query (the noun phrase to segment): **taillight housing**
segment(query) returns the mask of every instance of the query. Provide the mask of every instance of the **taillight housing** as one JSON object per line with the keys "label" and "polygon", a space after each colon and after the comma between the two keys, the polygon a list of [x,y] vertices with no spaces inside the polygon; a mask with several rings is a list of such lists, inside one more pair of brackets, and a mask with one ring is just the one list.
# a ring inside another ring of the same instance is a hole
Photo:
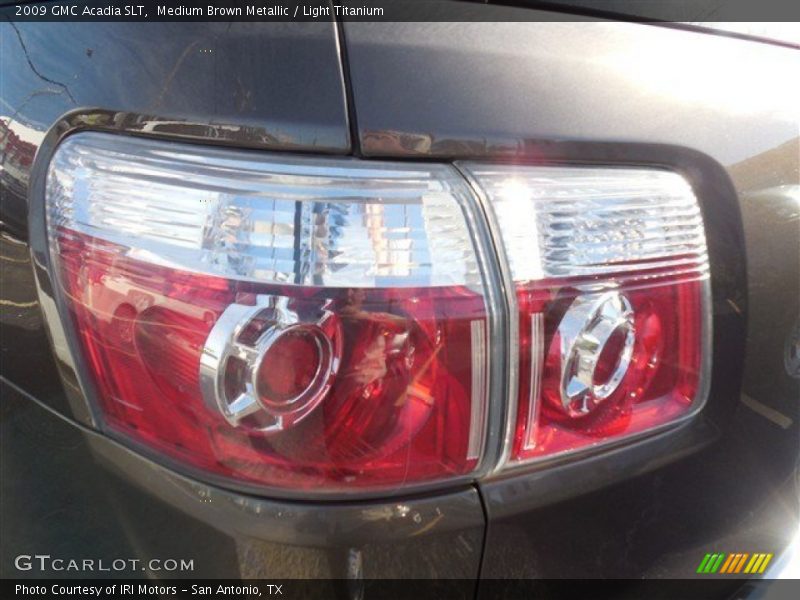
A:
{"label": "taillight housing", "polygon": [[517,374],[510,384],[516,391],[516,409],[510,413],[507,459],[510,466],[604,446],[644,432],[651,432],[697,412],[705,399],[710,348],[710,307],[707,254],[703,221],[698,203],[688,183],[675,173],[653,169],[550,167],[474,164],[460,165],[483,194],[507,268],[507,284],[513,291],[513,347]]}
{"label": "taillight housing", "polygon": [[46,185],[46,215],[52,273],[80,379],[108,433],[168,462],[214,478],[306,496],[408,490],[486,476],[496,471],[619,443],[685,419],[702,408],[708,385],[711,328],[707,254],[702,214],[689,184],[677,174],[653,168],[551,167],[473,163],[450,165],[296,156],[215,148],[101,133],[77,133],[63,140],[51,158]]}
{"label": "taillight housing", "polygon": [[340,159],[309,159],[215,149],[86,132],[65,139],[51,161],[47,185],[48,224],[53,262],[88,375],[108,430],[178,462],[206,472],[247,483],[317,492],[394,488],[466,476],[478,469],[484,449],[489,365],[487,304],[482,274],[470,227],[469,187],[453,168],[441,165],[407,165]]}

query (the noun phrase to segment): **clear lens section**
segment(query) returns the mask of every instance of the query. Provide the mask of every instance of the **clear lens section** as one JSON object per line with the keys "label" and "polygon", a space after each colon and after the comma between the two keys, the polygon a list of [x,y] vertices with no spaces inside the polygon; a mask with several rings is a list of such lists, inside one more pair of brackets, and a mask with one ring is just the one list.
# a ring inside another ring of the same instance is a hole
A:
{"label": "clear lens section", "polygon": [[698,268],[707,269],[706,248],[702,219],[697,202],[687,182],[676,174],[665,171],[636,169],[529,167],[498,165],[465,165],[465,169],[475,178],[491,201],[498,223],[514,281],[529,281],[547,278],[597,276],[606,273],[636,273],[645,267],[662,269],[665,274],[698,276]]}
{"label": "clear lens section", "polygon": [[129,255],[155,264],[241,280],[308,285],[360,287],[397,287],[459,285],[480,286],[480,273],[460,204],[453,199],[464,193],[462,180],[451,168],[440,165],[411,165],[347,160],[305,159],[175,144],[89,132],[67,138],[54,158],[49,179],[51,224],[130,248]]}
{"label": "clear lens section", "polygon": [[680,176],[662,170],[510,166],[467,163],[460,165],[487,197],[510,269],[518,310],[518,400],[511,452],[512,463],[546,457],[607,443],[662,426],[697,411],[704,399],[710,334],[707,252],[701,212],[691,188]]}
{"label": "clear lens section", "polygon": [[289,158],[97,134],[79,134],[67,139],[55,153],[48,177],[48,222],[54,266],[96,395],[109,427],[176,460],[224,477],[311,493],[394,488],[466,475],[477,468],[484,443],[488,377],[487,312],[473,245],[467,227],[463,200],[467,185],[449,167]]}

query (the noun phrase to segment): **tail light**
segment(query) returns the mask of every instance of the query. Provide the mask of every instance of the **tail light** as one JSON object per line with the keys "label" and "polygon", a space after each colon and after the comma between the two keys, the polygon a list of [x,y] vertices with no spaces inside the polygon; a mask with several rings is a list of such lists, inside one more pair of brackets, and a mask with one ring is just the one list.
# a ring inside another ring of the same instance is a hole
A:
{"label": "tail light", "polygon": [[177,460],[225,477],[279,487],[331,490],[396,487],[466,475],[477,469],[483,452],[488,373],[487,312],[481,273],[466,218],[468,187],[453,167],[292,158],[208,149],[99,134],[79,134],[64,140],[53,159],[48,176],[48,221],[53,253],[66,302],[106,424],[111,430]]}
{"label": "tail light", "polygon": [[697,411],[704,400],[709,343],[708,263],[702,216],[690,186],[676,174],[657,170],[529,167],[469,164],[461,166],[486,197],[509,268],[510,285],[515,290],[518,342],[517,405],[509,451],[513,464],[610,443],[641,432],[651,431]]}
{"label": "tail light", "polygon": [[[696,412],[704,399],[709,352],[708,271],[703,225],[696,199],[682,177],[660,170],[521,167],[465,163],[456,166],[299,157],[211,148],[95,133],[68,136],[52,157],[47,182],[47,216],[52,262],[88,386],[109,432],[176,463],[231,480],[314,493],[394,489],[479,476],[507,462],[512,465],[597,446],[656,429]],[[512,317],[506,341],[497,337],[499,279],[490,269],[503,272]],[[507,367],[511,396],[489,398],[489,391],[503,388],[492,373]],[[507,412],[507,424],[489,417]],[[491,229],[496,248],[485,241]]]}

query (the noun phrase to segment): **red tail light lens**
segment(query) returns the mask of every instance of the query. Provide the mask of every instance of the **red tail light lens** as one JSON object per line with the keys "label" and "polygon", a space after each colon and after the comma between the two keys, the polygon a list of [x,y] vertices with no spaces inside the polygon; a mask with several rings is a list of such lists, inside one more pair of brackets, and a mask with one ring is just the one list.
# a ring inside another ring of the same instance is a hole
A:
{"label": "red tail light lens", "polygon": [[322,491],[394,487],[461,476],[475,471],[482,453],[487,390],[486,307],[475,250],[466,225],[460,178],[445,167],[356,166],[350,161],[278,160],[222,151],[215,159],[191,147],[84,133],[65,140],[52,161],[49,184],[49,226],[59,277],[85,360],[108,427],[173,459],[226,477],[279,487]]}
{"label": "red tail light lens", "polygon": [[488,198],[516,292],[518,336],[518,396],[510,447],[510,462],[514,464],[607,444],[635,434],[657,429],[697,411],[705,398],[705,362],[709,354],[708,267],[702,218],[691,188],[676,174],[652,170],[557,168],[462,165]]}
{"label": "red tail light lens", "polygon": [[[497,469],[606,445],[685,419],[699,410],[705,398],[710,351],[708,262],[701,211],[689,185],[677,174],[651,169],[540,167],[476,164],[443,165],[300,158],[225,150],[84,132],[65,139],[52,158],[47,183],[47,223],[56,282],[73,331],[87,389],[100,408],[107,431],[176,463],[229,479],[316,494],[394,489],[477,476]],[[491,269],[501,270],[511,316],[505,345],[497,344],[500,278]],[[495,397],[490,411],[489,390],[501,390],[500,366],[508,366],[510,397]],[[507,423],[488,418],[507,409]]]}
{"label": "red tail light lens", "polygon": [[[691,410],[699,391],[702,349],[703,283],[674,281],[668,275],[662,282],[638,289],[633,284],[616,287],[606,292],[584,292],[576,281],[550,282],[550,289],[529,284],[520,286],[518,293],[520,320],[520,399],[512,455],[519,458],[546,456],[610,441],[617,437],[650,430],[681,417]],[[584,304],[606,310],[611,317],[605,329],[580,309]],[[616,307],[607,308],[618,299],[627,303],[629,319]],[[575,326],[581,330],[566,331],[562,326],[572,318],[579,319]]]}

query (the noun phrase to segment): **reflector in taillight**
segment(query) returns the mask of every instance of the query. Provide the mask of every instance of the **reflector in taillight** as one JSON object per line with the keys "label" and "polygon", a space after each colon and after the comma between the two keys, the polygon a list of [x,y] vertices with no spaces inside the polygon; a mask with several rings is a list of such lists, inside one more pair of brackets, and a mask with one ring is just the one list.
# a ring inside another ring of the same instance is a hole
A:
{"label": "reflector in taillight", "polygon": [[514,431],[509,446],[511,464],[523,462],[613,442],[634,434],[652,431],[697,411],[704,400],[710,334],[708,264],[703,224],[697,200],[688,184],[677,174],[659,170],[462,164],[462,168],[485,196],[499,243],[509,267],[509,286],[515,290],[517,336],[511,347],[518,351],[517,407],[512,413]]}
{"label": "reflector in taillight", "polygon": [[451,166],[375,163],[345,159],[310,159],[205,148],[88,132],[66,138],[52,158],[47,185],[48,223],[53,261],[88,374],[109,430],[178,460],[225,477],[269,485],[326,491],[404,486],[465,475],[477,469],[483,452],[489,366],[486,293],[471,231],[468,185]]}

